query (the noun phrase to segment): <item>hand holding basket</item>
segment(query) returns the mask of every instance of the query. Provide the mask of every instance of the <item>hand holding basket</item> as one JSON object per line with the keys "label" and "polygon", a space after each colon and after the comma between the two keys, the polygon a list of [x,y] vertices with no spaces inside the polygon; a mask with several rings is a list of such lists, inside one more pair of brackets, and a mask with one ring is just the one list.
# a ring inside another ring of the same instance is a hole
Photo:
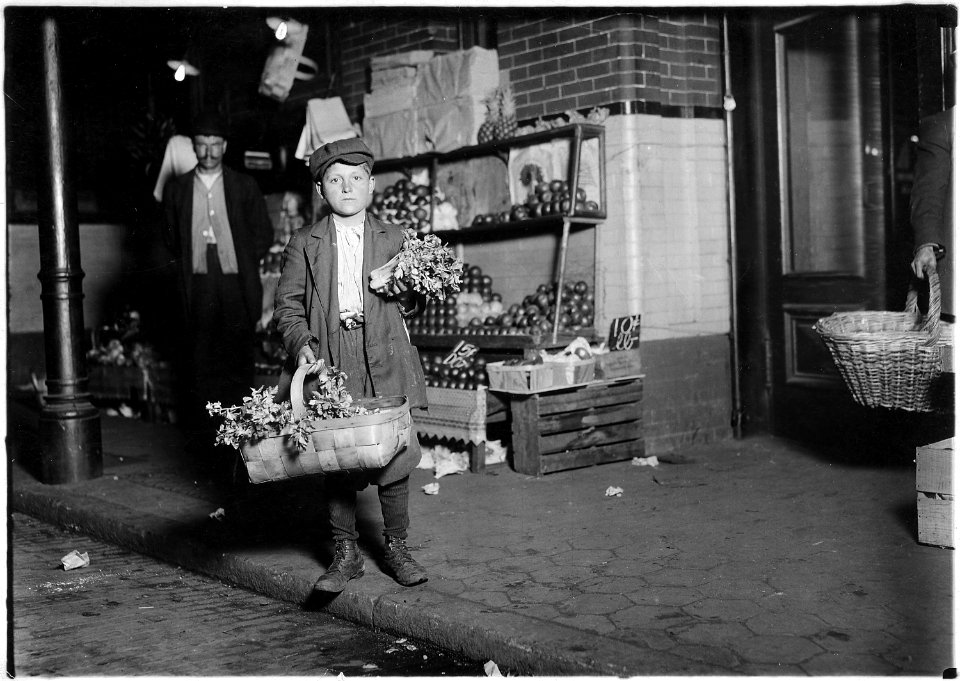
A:
{"label": "hand holding basket", "polygon": [[[241,451],[251,482],[256,483],[286,479],[307,475],[382,468],[408,444],[412,424],[408,401],[405,396],[358,399],[357,403],[375,412],[342,418],[313,421],[308,447],[304,450],[298,449],[291,435],[284,434],[242,444]],[[302,418],[307,414],[303,393],[304,380],[311,370],[311,365],[301,365],[296,371],[291,382],[291,407],[296,418]]]}
{"label": "hand holding basket", "polygon": [[869,311],[839,312],[818,321],[815,327],[830,352],[839,371],[855,400],[863,406],[929,412],[938,409],[934,384],[942,371],[941,348],[952,346],[952,326],[940,323],[941,295],[938,275],[934,272],[929,274],[930,297],[927,315],[920,314],[917,303],[918,295],[914,287],[908,294],[904,312]]}

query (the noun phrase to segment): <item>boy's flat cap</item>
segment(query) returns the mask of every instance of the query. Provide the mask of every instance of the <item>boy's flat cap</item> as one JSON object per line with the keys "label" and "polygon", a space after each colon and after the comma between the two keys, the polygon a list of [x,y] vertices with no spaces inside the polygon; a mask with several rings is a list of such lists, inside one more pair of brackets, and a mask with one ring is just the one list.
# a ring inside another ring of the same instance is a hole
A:
{"label": "boy's flat cap", "polygon": [[352,138],[339,140],[328,143],[316,149],[311,155],[309,161],[310,172],[315,182],[319,182],[322,178],[324,171],[335,162],[340,162],[351,165],[359,165],[365,163],[374,164],[374,155],[367,145],[359,138]]}

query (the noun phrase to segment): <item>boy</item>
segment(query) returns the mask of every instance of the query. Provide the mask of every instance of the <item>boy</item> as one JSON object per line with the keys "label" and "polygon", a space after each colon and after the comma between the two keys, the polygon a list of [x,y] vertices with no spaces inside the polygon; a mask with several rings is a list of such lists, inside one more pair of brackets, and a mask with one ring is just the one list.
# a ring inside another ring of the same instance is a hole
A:
{"label": "boy", "polygon": [[[418,351],[411,345],[403,319],[418,313],[424,306],[424,299],[396,280],[373,291],[369,286],[370,272],[386,263],[401,250],[404,229],[384,223],[366,212],[374,191],[373,154],[363,141],[357,138],[332,142],[315,150],[308,163],[318,192],[333,212],[313,225],[296,230],[286,247],[281,277],[278,285],[274,318],[288,353],[298,366],[322,360],[346,373],[346,388],[354,398],[406,394],[411,408],[426,407],[426,391]],[[317,591],[339,593],[350,579],[363,575],[364,561],[357,547],[356,512],[357,491],[376,483],[384,521],[385,561],[398,582],[407,587],[427,581],[426,571],[411,557],[406,542],[408,523],[408,475],[420,462],[421,450],[413,430],[407,447],[383,468],[374,471],[326,476],[324,483],[335,547],[334,561],[313,587]]]}

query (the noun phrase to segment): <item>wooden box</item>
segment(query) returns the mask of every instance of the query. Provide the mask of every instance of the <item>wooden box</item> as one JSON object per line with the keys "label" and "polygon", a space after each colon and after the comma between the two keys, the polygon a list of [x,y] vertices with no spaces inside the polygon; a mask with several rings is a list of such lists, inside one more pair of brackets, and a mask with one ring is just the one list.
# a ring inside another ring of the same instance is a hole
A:
{"label": "wooden box", "polygon": [[552,472],[633,458],[644,454],[642,407],[642,377],[594,382],[586,386],[535,394],[511,396],[513,468],[520,473],[539,476]]}
{"label": "wooden box", "polygon": [[595,360],[591,358],[567,362],[545,362],[541,364],[512,366],[501,362],[489,363],[486,365],[490,390],[520,394],[529,394],[587,384],[594,379],[595,367]]}
{"label": "wooden box", "polygon": [[639,348],[629,350],[609,352],[595,355],[596,366],[595,371],[595,377],[600,380],[624,377],[637,376],[641,374],[641,357]]}
{"label": "wooden box", "polygon": [[953,488],[952,483],[953,438],[945,440],[920,447],[916,451],[916,476],[918,531],[918,541],[923,544],[954,548]]}

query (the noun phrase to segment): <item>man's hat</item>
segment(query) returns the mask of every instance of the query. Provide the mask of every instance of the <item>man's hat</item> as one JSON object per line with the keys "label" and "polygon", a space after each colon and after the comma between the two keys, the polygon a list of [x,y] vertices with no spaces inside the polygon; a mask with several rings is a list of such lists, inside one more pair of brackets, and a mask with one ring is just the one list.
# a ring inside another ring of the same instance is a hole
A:
{"label": "man's hat", "polygon": [[310,172],[315,182],[321,181],[324,171],[335,162],[339,162],[351,165],[360,165],[364,163],[374,164],[374,155],[367,145],[359,138],[351,138],[330,142],[316,149],[311,155],[309,161]]}
{"label": "man's hat", "polygon": [[207,136],[212,136],[227,137],[228,131],[226,124],[220,116],[214,111],[203,111],[194,119],[191,132],[192,136],[202,135]]}

